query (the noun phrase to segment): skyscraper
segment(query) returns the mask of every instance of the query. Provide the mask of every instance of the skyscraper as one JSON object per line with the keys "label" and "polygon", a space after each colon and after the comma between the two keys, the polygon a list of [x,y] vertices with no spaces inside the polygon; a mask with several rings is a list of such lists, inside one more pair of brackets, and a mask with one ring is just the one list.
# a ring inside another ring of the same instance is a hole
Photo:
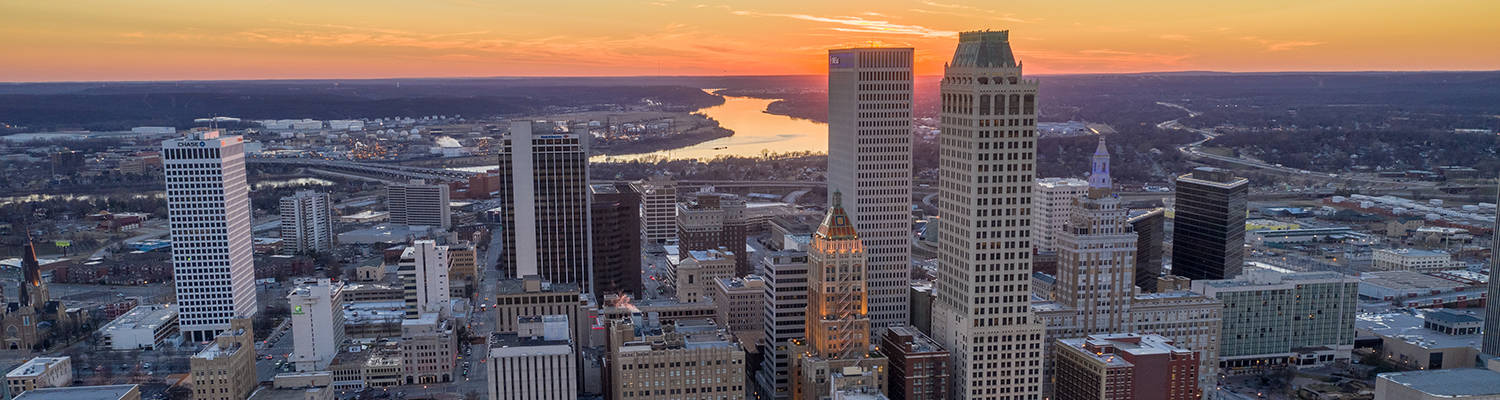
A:
{"label": "skyscraper", "polygon": [[1135,285],[1145,292],[1157,292],[1157,280],[1162,272],[1162,260],[1165,235],[1164,236],[1165,211],[1162,207],[1149,210],[1139,211],[1132,211],[1129,221],[1137,235],[1135,278]]}
{"label": "skyscraper", "polygon": [[294,195],[282,198],[279,205],[280,223],[280,232],[283,245],[282,252],[289,255],[302,254],[310,251],[325,252],[331,251],[334,246],[334,233],[331,218],[331,202],[328,194],[306,190],[299,190]]}
{"label": "skyscraper", "polygon": [[830,50],[828,81],[828,191],[843,193],[848,200],[848,215],[859,232],[868,258],[867,273],[869,317],[875,328],[906,323],[910,282],[912,136],[911,132],[913,80],[913,48],[853,48]]}
{"label": "skyscraper", "polygon": [[447,229],[451,224],[451,211],[449,207],[450,194],[448,185],[441,183],[429,184],[421,180],[414,180],[408,183],[389,184],[386,189],[389,219],[392,224],[411,226],[423,226]]}
{"label": "skyscraper", "polygon": [[806,337],[813,351],[823,357],[863,356],[870,344],[869,328],[871,323],[866,311],[866,258],[861,239],[843,206],[840,191],[832,194],[832,206],[821,225],[812,237],[808,283],[808,311],[806,317]]}
{"label": "skyscraper", "polygon": [[166,140],[162,143],[167,204],[171,235],[173,268],[180,327],[185,339],[195,342],[211,340],[220,332],[230,328],[230,319],[238,317],[249,318],[257,312],[252,255],[251,210],[245,172],[244,140],[239,136],[220,136],[220,131],[193,131],[186,138]]}
{"label": "skyscraper", "polygon": [[1207,279],[1232,279],[1243,270],[1244,236],[1248,190],[1247,178],[1233,176],[1231,171],[1208,167],[1199,167],[1192,172],[1179,177],[1176,182],[1175,211],[1173,229],[1172,274],[1194,280]]}
{"label": "skyscraper", "polygon": [[762,365],[754,376],[762,398],[772,398],[782,400],[791,399],[790,364],[789,343],[793,340],[802,338],[805,331],[805,314],[807,310],[808,280],[809,266],[807,254],[801,251],[785,250],[766,255],[761,261],[760,270],[764,273],[766,286],[764,304],[765,312],[763,316],[764,334],[761,343]]}
{"label": "skyscraper", "polygon": [[506,278],[520,278],[530,275],[538,275],[544,280],[554,283],[578,283],[587,293],[594,293],[589,275],[591,253],[590,248],[588,172],[589,138],[586,132],[561,131],[552,125],[527,121],[514,121],[502,140],[499,152],[500,196],[504,213],[502,217],[503,255],[500,268]]}
{"label": "skyscraper", "polygon": [[641,235],[650,243],[662,244],[676,242],[676,221],[677,201],[676,182],[667,176],[657,175],[646,180],[636,181],[630,184],[632,190],[641,196],[639,211]]}
{"label": "skyscraper", "polygon": [[1037,81],[1022,78],[1022,65],[1013,55],[1006,31],[961,32],[958,45],[941,82],[940,186],[939,197],[939,264],[933,318],[934,338],[953,355],[956,399],[1040,400],[1043,327],[1030,310],[1031,243],[1029,226],[1035,161]]}
{"label": "skyscraper", "polygon": [[[1500,254],[1500,213],[1496,213],[1496,229],[1493,234],[1491,252],[1489,281],[1487,287],[1486,315],[1484,321],[1482,345],[1482,353],[1491,357],[1500,357],[1500,299],[1500,280],[1493,277],[1500,277]],[[1500,200],[1500,195],[1497,195],[1497,200]]]}
{"label": "skyscraper", "polygon": [[450,265],[447,246],[438,246],[433,240],[417,240],[404,250],[398,265],[398,274],[404,282],[404,295],[407,318],[417,318],[422,314],[443,314],[448,308],[451,297],[449,273]]}
{"label": "skyscraper", "polygon": [[640,194],[631,189],[635,186],[621,183],[590,185],[590,228],[592,248],[593,284],[598,294],[627,294],[636,299],[642,298],[641,259],[641,243],[642,233],[640,225],[643,219],[639,214],[642,210]]}
{"label": "skyscraper", "polygon": [[724,249],[735,255],[735,272],[733,276],[742,276],[753,273],[746,250],[745,252],[749,221],[746,214],[747,205],[744,199],[732,194],[706,192],[693,195],[687,202],[678,203],[676,214],[677,237],[681,251],[700,251]]}
{"label": "skyscraper", "polygon": [[1054,253],[1056,249],[1055,243],[1056,237],[1068,219],[1074,201],[1088,193],[1089,182],[1075,178],[1043,178],[1036,181],[1033,196],[1032,236],[1037,253]]}
{"label": "skyscraper", "polygon": [[1069,217],[1056,238],[1058,256],[1057,299],[1060,304],[1075,310],[1080,317],[1075,326],[1077,333],[1088,334],[1121,331],[1129,320],[1129,308],[1134,295],[1134,278],[1137,235],[1127,222],[1128,210],[1121,207],[1119,198],[1113,194],[1109,170],[1109,157],[1102,137],[1093,158],[1088,193],[1082,198],[1074,200]]}
{"label": "skyscraper", "polygon": [[325,370],[339,351],[345,338],[345,321],[343,312],[343,283],[324,279],[298,279],[297,286],[288,295],[294,349],[290,358],[298,371],[310,371]]}

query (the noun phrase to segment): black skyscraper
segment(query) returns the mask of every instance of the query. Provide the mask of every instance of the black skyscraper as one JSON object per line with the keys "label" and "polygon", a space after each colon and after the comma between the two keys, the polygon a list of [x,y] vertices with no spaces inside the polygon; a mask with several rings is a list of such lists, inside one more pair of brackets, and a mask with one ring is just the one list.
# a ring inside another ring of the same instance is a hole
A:
{"label": "black skyscraper", "polygon": [[1176,188],[1172,264],[1172,274],[1195,280],[1232,278],[1240,274],[1244,262],[1243,252],[1248,186],[1248,179],[1234,176],[1230,171],[1215,168],[1201,167],[1177,179]]}

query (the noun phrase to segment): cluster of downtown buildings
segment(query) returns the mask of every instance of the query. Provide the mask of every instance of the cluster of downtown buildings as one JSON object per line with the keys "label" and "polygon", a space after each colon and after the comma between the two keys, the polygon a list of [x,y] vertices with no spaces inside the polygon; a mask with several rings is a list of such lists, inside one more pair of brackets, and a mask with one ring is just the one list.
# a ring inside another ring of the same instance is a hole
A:
{"label": "cluster of downtown buildings", "polygon": [[[452,381],[460,348],[452,302],[456,265],[464,263],[497,320],[480,333],[488,344],[482,368],[490,399],[568,399],[598,395],[612,399],[987,399],[991,400],[1194,399],[1211,395],[1223,376],[1350,361],[1354,343],[1360,279],[1333,272],[1298,272],[1245,261],[1247,179],[1206,167],[1177,177],[1170,274],[1162,270],[1165,210],[1128,210],[1114,192],[1107,144],[1101,138],[1087,180],[1036,178],[1038,81],[1024,77],[1005,31],[964,32],[941,80],[936,280],[928,291],[912,289],[912,48],[854,48],[829,51],[829,206],[804,241],[750,254],[744,200],[718,193],[683,194],[666,178],[614,184],[589,184],[589,134],[529,121],[514,122],[500,140],[496,190],[497,266],[479,265],[472,248],[415,240],[399,254],[399,341],[353,341],[342,306],[352,292],[343,281],[301,280],[290,296],[294,372],[277,377],[276,384],[326,398],[336,390]],[[256,311],[243,141],[200,130],[163,144],[179,328],[187,340],[209,343],[192,360],[195,399],[246,399],[255,388],[255,348],[248,320]],[[322,251],[332,245],[328,195],[302,192],[281,201],[283,249],[289,252]],[[448,228],[451,224],[445,187],[417,183],[392,185],[386,193],[392,223]],[[1500,371],[1465,369],[1394,374],[1380,379],[1376,399],[1444,398],[1443,386],[1422,382],[1478,380],[1471,390],[1486,391]],[[675,299],[642,301],[641,241],[675,244],[678,259],[666,272]],[[1500,354],[1500,307],[1491,302],[1484,324],[1483,360]],[[1477,332],[1479,327],[1459,324],[1441,328]],[[1495,298],[1500,282],[1490,280],[1488,298]]]}

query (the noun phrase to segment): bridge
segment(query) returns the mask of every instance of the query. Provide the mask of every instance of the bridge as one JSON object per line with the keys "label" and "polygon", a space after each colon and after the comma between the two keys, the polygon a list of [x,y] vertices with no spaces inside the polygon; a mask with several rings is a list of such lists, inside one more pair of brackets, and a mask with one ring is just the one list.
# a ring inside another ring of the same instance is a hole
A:
{"label": "bridge", "polygon": [[360,175],[402,180],[419,179],[444,182],[453,181],[467,181],[470,177],[480,174],[474,172],[434,168],[416,167],[390,164],[368,163],[362,163],[350,161],[301,158],[269,158],[253,157],[246,159],[248,164],[271,165],[312,168]]}

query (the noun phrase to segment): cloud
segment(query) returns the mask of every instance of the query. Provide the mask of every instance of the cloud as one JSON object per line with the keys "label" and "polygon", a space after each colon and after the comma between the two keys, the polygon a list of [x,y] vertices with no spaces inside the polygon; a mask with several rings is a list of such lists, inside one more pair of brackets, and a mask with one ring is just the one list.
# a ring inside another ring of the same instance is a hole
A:
{"label": "cloud", "polygon": [[1243,40],[1253,42],[1263,46],[1264,51],[1275,52],[1290,50],[1306,47],[1311,47],[1325,44],[1325,42],[1300,40],[1273,40],[1261,38],[1254,36],[1245,36],[1240,38]]}
{"label": "cloud", "polygon": [[842,16],[826,17],[803,14],[767,13],[740,10],[732,11],[733,15],[764,17],[778,17],[838,25],[828,29],[843,32],[906,35],[934,38],[945,38],[958,36],[956,31],[939,30],[917,25],[898,24],[879,19],[869,19],[853,16]]}
{"label": "cloud", "polygon": [[916,8],[912,8],[907,11],[924,14],[935,15],[941,15],[978,18],[988,20],[1018,23],[1031,23],[1039,21],[1041,19],[1024,19],[1016,17],[1012,14],[994,15],[995,13],[991,11],[972,9],[972,11],[978,11],[981,13],[971,12],[964,12],[944,10],[935,10]]}
{"label": "cloud", "polygon": [[1165,34],[1156,36],[1160,39],[1170,41],[1191,42],[1195,40],[1191,37],[1186,35],[1178,34]]}

